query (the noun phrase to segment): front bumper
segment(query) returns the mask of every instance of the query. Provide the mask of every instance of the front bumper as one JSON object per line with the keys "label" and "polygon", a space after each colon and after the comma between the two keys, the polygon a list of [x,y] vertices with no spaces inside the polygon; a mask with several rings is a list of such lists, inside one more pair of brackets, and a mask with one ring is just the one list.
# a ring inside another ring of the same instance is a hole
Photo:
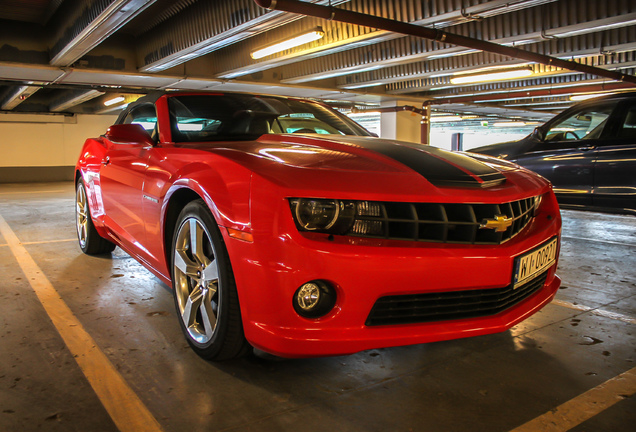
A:
{"label": "front bumper", "polygon": [[[517,236],[502,245],[466,245],[337,237],[329,239],[326,235],[298,232],[291,219],[284,217],[286,202],[262,214],[265,220],[255,222],[274,228],[255,232],[253,244],[225,237],[238,289],[246,339],[254,346],[264,351],[283,357],[307,357],[349,354],[368,349],[432,342],[494,333],[504,331],[532,315],[552,300],[560,284],[560,279],[555,275],[556,263],[548,269],[545,284],[529,297],[501,312],[491,316],[422,323],[370,326],[364,325],[377,299],[383,296],[498,288],[511,285],[514,259],[540,245],[550,238],[560,236],[561,220],[554,196],[550,195],[549,203],[544,203],[541,213]],[[326,280],[335,287],[337,294],[336,305],[330,313],[319,319],[303,319],[293,310],[292,295],[302,284],[315,279]]]}

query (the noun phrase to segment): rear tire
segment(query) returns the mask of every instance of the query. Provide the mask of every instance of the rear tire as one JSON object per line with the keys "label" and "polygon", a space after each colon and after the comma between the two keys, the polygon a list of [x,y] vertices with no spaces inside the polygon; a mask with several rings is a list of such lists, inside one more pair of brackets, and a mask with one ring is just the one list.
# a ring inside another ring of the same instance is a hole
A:
{"label": "rear tire", "polygon": [[217,361],[233,359],[244,356],[250,347],[244,336],[237,290],[227,251],[223,239],[216,223],[203,200],[196,200],[185,206],[178,218],[172,244],[172,281],[176,308],[182,330],[189,344],[196,353],[204,359]]}
{"label": "rear tire", "polygon": [[79,244],[82,251],[86,254],[93,255],[97,255],[109,253],[115,249],[116,245],[108,240],[100,236],[95,227],[91,217],[85,186],[82,179],[77,182],[76,197],[76,225]]}

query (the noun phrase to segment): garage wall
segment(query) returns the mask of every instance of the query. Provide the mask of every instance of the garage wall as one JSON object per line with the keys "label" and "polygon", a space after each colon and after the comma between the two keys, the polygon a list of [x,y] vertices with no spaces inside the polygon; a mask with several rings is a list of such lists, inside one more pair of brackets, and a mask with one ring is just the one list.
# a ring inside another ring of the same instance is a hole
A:
{"label": "garage wall", "polygon": [[87,137],[96,137],[104,133],[108,127],[115,122],[117,115],[85,115],[81,114],[69,116],[58,114],[23,114],[5,113],[0,115],[0,183],[31,182],[72,180],[74,167],[83,143]]}

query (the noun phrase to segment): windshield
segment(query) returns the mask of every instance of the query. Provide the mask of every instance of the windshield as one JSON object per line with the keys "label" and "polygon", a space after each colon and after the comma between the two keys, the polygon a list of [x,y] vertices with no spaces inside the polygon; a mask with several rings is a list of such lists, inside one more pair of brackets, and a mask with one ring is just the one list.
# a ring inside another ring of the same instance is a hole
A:
{"label": "windshield", "polygon": [[616,103],[615,102],[598,106],[598,105],[578,110],[563,119],[552,124],[545,134],[545,141],[573,141],[593,139],[598,139]]}
{"label": "windshield", "polygon": [[173,96],[168,99],[170,113],[173,142],[212,141],[246,139],[253,139],[264,134],[293,133],[307,134],[355,135],[370,136],[369,132],[350,119],[327,107],[309,100],[289,99],[280,97],[234,94],[224,94],[220,95],[205,95]]}

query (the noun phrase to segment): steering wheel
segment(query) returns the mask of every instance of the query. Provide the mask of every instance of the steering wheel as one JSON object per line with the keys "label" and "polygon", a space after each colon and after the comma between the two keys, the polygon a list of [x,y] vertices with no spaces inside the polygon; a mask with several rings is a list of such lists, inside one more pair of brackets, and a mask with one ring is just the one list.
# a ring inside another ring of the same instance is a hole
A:
{"label": "steering wheel", "polygon": [[575,138],[573,139],[578,140],[580,139],[577,134],[572,131],[565,131],[564,136],[564,138],[565,140],[568,134],[572,134]]}
{"label": "steering wheel", "polygon": [[311,129],[307,128],[302,128],[297,130],[296,130],[292,133],[315,133],[315,131]]}

